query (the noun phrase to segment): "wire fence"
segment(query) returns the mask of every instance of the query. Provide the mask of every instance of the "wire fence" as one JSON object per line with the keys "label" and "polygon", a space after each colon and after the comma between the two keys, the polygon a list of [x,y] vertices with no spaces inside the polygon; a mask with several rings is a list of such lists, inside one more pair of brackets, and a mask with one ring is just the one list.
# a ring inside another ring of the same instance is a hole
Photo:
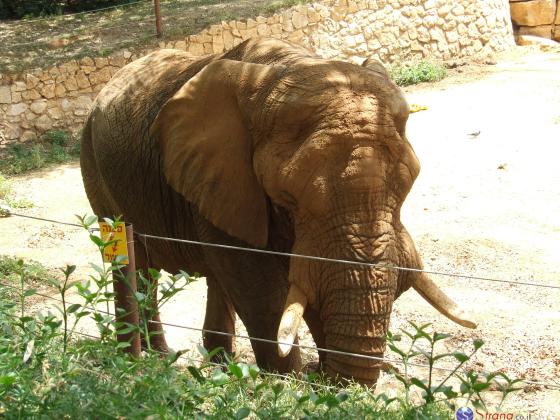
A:
{"label": "wire fence", "polygon": [[[209,246],[240,251],[276,255],[285,257],[302,258],[319,261],[353,265],[362,265],[386,269],[408,271],[421,271],[431,274],[456,277],[460,277],[485,281],[494,281],[532,287],[543,287],[551,289],[560,289],[560,286],[530,282],[521,282],[474,276],[462,274],[441,272],[437,271],[412,269],[405,267],[382,265],[364,262],[335,259],[313,256],[280,252],[251,248],[173,238],[169,238],[139,233],[134,233],[138,236],[149,239],[165,240],[203,246]],[[166,322],[151,321],[148,322],[172,328],[177,328],[206,333],[225,336],[277,345],[282,344],[289,344],[273,340],[241,334],[237,334]],[[402,360],[383,357],[379,357],[312,346],[295,343],[291,346],[304,350],[309,350],[352,357],[380,362],[388,364],[405,364]],[[13,216],[63,225],[82,228],[82,225],[53,219],[21,214],[4,209],[4,216]],[[407,365],[418,368],[429,369],[445,372],[454,372],[452,368],[433,366],[427,364],[407,361]],[[560,389],[560,384],[523,379],[522,383]],[[43,293],[34,291],[35,295],[57,302],[62,304],[62,299]],[[114,317],[114,313],[95,308],[97,312]],[[19,290],[16,286],[0,283],[1,286]],[[86,336],[90,338],[99,338],[86,333],[76,332],[77,334]],[[70,306],[77,302],[65,302]],[[489,372],[481,372],[487,374]]]}
{"label": "wire fence", "polygon": [[[74,14],[0,23],[0,73],[17,73],[26,69],[45,68],[61,63],[85,57],[103,57],[125,48],[135,52],[143,52],[156,46],[158,42],[182,39],[189,35],[195,34],[211,25],[230,20],[240,20],[261,15],[268,15],[283,5],[283,1],[273,0],[170,0],[161,2],[161,12],[163,27],[163,38],[156,38],[156,22],[153,1],[142,1]],[[292,4],[286,0],[286,6]]]}

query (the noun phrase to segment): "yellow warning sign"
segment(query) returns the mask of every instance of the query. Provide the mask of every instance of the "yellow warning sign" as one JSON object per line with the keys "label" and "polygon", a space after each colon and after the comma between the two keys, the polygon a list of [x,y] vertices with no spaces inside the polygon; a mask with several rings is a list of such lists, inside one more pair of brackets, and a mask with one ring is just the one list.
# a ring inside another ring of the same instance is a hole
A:
{"label": "yellow warning sign", "polygon": [[110,224],[105,222],[99,222],[101,238],[104,242],[114,241],[105,248],[103,252],[103,258],[105,262],[111,262],[118,256],[124,257],[125,259],[119,262],[123,264],[128,264],[128,259],[127,244],[125,223],[123,222],[116,223],[114,227]]}

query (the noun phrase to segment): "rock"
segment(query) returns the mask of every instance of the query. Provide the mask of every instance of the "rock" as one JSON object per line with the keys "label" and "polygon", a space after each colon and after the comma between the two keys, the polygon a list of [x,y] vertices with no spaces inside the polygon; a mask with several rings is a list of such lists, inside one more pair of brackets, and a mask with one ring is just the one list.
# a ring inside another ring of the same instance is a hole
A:
{"label": "rock", "polygon": [[81,59],[80,62],[81,65],[90,66],[95,66],[95,63],[93,59],[89,57],[85,57]]}
{"label": "rock", "polygon": [[27,84],[21,81],[16,81],[12,86],[11,88],[12,92],[22,92],[26,90],[27,88]]}
{"label": "rock", "polygon": [[32,74],[28,73],[26,76],[26,85],[27,89],[31,89],[35,88],[40,81],[40,79]]}
{"label": "rock", "polygon": [[49,84],[45,84],[41,89],[40,87],[40,92],[42,96],[49,99],[55,97],[55,84],[54,82]]}
{"label": "rock", "polygon": [[203,45],[199,43],[190,43],[189,45],[188,52],[195,56],[200,56],[204,55],[204,52]]}
{"label": "rock", "polygon": [[74,91],[78,89],[78,87],[76,79],[74,76],[69,76],[65,82],[64,83],[65,86],[68,91]]}
{"label": "rock", "polygon": [[511,16],[514,23],[521,26],[535,26],[552,24],[554,22],[556,9],[556,4],[555,0],[529,0],[531,1],[517,2],[510,3]]}
{"label": "rock", "polygon": [[42,114],[47,108],[47,101],[43,99],[42,100],[34,101],[30,106],[31,111],[35,113],[36,114]]}
{"label": "rock", "polygon": [[82,89],[90,87],[90,82],[88,78],[84,73],[85,72],[78,72],[75,77],[77,84],[80,89]]}
{"label": "rock", "polygon": [[28,108],[27,104],[23,103],[19,103],[17,104],[11,105],[8,109],[7,115],[12,116],[17,116],[25,112]]}
{"label": "rock", "polygon": [[294,12],[292,16],[292,24],[295,29],[300,29],[307,26],[309,21],[307,15],[302,14],[298,12]]}
{"label": "rock", "polygon": [[95,61],[95,66],[99,69],[101,69],[109,64],[108,59],[104,57],[97,57],[93,60]]}
{"label": "rock", "polygon": [[[174,48],[179,50],[186,51],[187,47],[186,43],[183,39],[182,41],[177,41],[174,46]],[[111,61],[111,65],[120,67],[124,66],[124,57],[123,59],[121,55],[122,60],[122,64],[121,64],[117,61],[112,61],[114,60]]]}
{"label": "rock", "polygon": [[540,26],[531,27],[529,26],[525,26],[519,27],[518,34],[519,36],[527,35],[531,35],[551,40],[552,36],[553,25],[542,25]]}
{"label": "rock", "polygon": [[259,24],[257,27],[257,32],[259,36],[266,36],[270,35],[270,27],[266,24]]}
{"label": "rock", "polygon": [[547,46],[556,47],[560,46],[558,42],[538,36],[530,35],[519,35],[516,40],[518,45],[524,46],[531,45],[542,45]]}
{"label": "rock", "polygon": [[9,104],[12,102],[11,95],[11,90],[9,86],[0,86],[0,104]]}
{"label": "rock", "polygon": [[111,68],[109,67],[103,67],[102,69],[89,75],[89,80],[91,84],[95,86],[95,85],[104,84],[110,80],[111,78]]}
{"label": "rock", "polygon": [[40,93],[35,89],[31,89],[22,93],[22,98],[25,100],[33,100],[40,99],[41,97]]}
{"label": "rock", "polygon": [[35,119],[34,125],[36,129],[42,132],[48,131],[52,128],[53,124],[52,120],[46,115],[41,115],[36,121]]}
{"label": "rock", "polygon": [[61,97],[65,96],[66,90],[66,89],[63,84],[56,84],[55,91],[55,96],[57,97]]}
{"label": "rock", "polygon": [[24,131],[19,138],[20,141],[23,142],[28,142],[37,138],[36,134],[32,131],[28,130],[26,131]]}
{"label": "rock", "polygon": [[226,50],[230,50],[233,46],[233,42],[234,38],[232,32],[229,30],[224,30],[222,36],[223,36],[223,40],[224,46]]}

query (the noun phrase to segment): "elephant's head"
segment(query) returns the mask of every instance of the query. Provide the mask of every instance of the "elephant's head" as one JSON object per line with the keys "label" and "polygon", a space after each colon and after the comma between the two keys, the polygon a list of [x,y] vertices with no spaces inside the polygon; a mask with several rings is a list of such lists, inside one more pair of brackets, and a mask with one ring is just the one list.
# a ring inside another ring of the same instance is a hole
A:
{"label": "elephant's head", "polygon": [[[294,231],[293,253],[381,264],[375,267],[293,258],[290,263],[290,289],[278,335],[279,341],[292,343],[306,305],[320,315],[320,332],[311,330],[314,336],[322,334],[326,348],[382,357],[393,301],[411,285],[442,313],[463,325],[473,326],[460,309],[424,274],[414,271],[400,271],[381,267],[389,265],[422,269],[422,264],[413,242],[400,220],[400,209],[421,167],[404,131],[409,109],[400,91],[386,76],[367,68],[345,63],[310,59],[292,66],[266,65],[220,59],[208,65],[186,84],[164,105],[152,127],[152,134],[161,146],[164,173],[170,185],[198,207],[200,213],[222,230],[256,247],[264,247],[268,244],[270,211],[279,206],[291,215]],[[374,384],[379,374],[380,361],[328,354],[323,367],[332,376],[350,377],[367,384]],[[286,356],[291,345],[280,345],[279,352]]]}

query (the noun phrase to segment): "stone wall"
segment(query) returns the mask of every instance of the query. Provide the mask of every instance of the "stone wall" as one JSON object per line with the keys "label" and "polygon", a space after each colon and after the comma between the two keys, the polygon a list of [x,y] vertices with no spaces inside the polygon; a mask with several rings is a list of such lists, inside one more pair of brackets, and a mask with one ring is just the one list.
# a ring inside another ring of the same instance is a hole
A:
{"label": "stone wall", "polygon": [[[222,52],[253,36],[269,36],[288,40],[305,46],[324,57],[352,61],[358,63],[369,57],[375,57],[386,63],[394,61],[426,58],[447,60],[452,58],[482,56],[513,46],[513,36],[507,0],[324,0],[320,2],[296,6],[268,17],[261,16],[243,21],[226,21],[184,39],[160,44],[160,48],[175,48],[185,50],[196,56]],[[125,50],[108,57],[85,58],[68,62],[48,69],[37,69],[15,75],[0,75],[0,148],[11,142],[32,140],[45,131],[59,129],[75,131],[80,129],[96,94],[119,68],[147,52],[135,53]]]}
{"label": "stone wall", "polygon": [[560,41],[560,0],[510,0],[511,15],[515,30],[518,35],[533,35],[549,39]]}

